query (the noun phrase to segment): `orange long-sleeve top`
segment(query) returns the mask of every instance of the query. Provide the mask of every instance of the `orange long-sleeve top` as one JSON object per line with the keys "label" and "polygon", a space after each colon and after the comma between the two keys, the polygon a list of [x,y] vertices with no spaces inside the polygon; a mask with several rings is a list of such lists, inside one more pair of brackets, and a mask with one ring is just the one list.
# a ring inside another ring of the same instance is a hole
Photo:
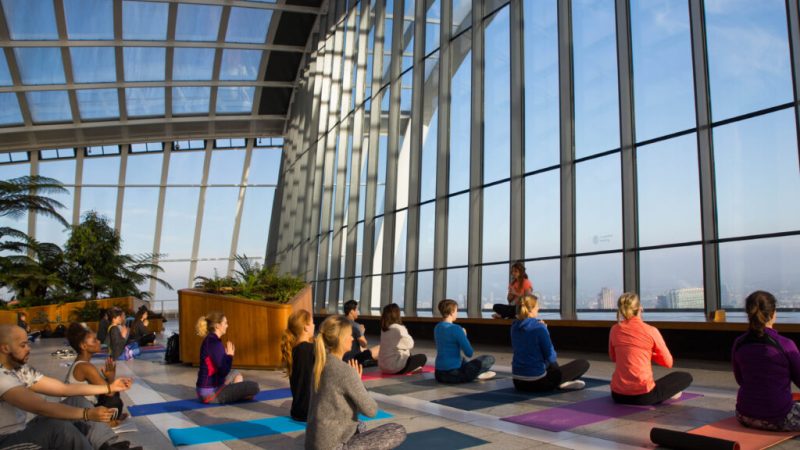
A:
{"label": "orange long-sleeve top", "polygon": [[611,385],[612,392],[624,395],[638,395],[650,392],[655,386],[651,361],[668,368],[672,367],[673,359],[658,329],[645,323],[638,315],[613,326],[610,333],[609,342],[609,356],[616,365],[612,378]]}

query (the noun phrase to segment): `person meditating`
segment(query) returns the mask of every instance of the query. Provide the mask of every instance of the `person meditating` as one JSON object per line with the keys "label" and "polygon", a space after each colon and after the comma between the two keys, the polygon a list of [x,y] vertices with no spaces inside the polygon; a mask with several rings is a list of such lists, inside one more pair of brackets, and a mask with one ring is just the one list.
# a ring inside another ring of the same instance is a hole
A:
{"label": "person meditating", "polygon": [[517,314],[517,307],[520,301],[524,296],[533,294],[533,289],[532,284],[526,272],[524,265],[520,262],[517,262],[512,265],[511,272],[511,281],[508,287],[508,292],[507,296],[508,304],[493,304],[494,313],[492,317],[497,319],[502,318],[506,319],[515,318]]}

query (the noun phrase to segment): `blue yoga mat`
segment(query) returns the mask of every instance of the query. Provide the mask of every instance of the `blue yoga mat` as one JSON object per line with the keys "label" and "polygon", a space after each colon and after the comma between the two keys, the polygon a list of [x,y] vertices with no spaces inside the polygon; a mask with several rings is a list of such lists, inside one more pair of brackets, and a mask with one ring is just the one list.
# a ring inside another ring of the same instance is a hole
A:
{"label": "blue yoga mat", "polygon": [[[194,427],[168,430],[169,436],[175,446],[204,444],[223,441],[238,440],[277,434],[281,434],[305,430],[306,423],[297,421],[285,416],[248,421],[223,423],[202,427]],[[391,418],[392,414],[379,410],[375,418],[369,418],[359,415],[359,420],[365,421]]]}
{"label": "blue yoga mat", "polygon": [[[215,403],[203,403],[198,399],[189,399],[155,403],[129,406],[128,411],[133,416],[141,416],[165,413],[179,412],[184,411],[211,408],[226,405]],[[259,392],[252,401],[240,402],[236,404],[291,398],[291,392],[289,388],[281,388],[272,390],[264,390]]]}

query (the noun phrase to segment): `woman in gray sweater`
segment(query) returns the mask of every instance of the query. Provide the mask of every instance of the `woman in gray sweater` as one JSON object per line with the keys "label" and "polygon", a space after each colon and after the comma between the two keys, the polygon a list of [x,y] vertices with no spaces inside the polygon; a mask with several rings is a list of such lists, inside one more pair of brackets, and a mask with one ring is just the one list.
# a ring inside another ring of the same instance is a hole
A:
{"label": "woman in gray sweater", "polygon": [[427,361],[426,354],[410,354],[415,342],[402,322],[400,308],[395,302],[385,306],[382,311],[380,345],[381,351],[378,364],[382,372],[390,374],[405,374],[421,370]]}
{"label": "woman in gray sweater", "polygon": [[350,349],[352,342],[352,324],[343,316],[329,316],[320,326],[319,333],[315,339],[315,359],[313,375],[313,386],[309,412],[305,444],[307,450],[343,450],[364,449],[389,450],[399,446],[406,438],[405,428],[401,425],[393,423],[385,424],[368,431],[364,423],[358,421],[358,413],[372,418],[377,414],[378,405],[369,395],[361,380],[361,367],[356,360],[351,360],[349,364],[342,361],[343,354]]}

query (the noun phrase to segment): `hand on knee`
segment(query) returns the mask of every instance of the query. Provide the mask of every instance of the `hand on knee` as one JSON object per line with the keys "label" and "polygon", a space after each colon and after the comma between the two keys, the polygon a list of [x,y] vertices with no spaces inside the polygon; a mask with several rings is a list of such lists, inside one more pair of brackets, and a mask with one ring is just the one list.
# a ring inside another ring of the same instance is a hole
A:
{"label": "hand on knee", "polygon": [[243,381],[244,381],[243,376],[240,374],[239,374],[235,376],[233,380],[233,383],[239,383]]}

